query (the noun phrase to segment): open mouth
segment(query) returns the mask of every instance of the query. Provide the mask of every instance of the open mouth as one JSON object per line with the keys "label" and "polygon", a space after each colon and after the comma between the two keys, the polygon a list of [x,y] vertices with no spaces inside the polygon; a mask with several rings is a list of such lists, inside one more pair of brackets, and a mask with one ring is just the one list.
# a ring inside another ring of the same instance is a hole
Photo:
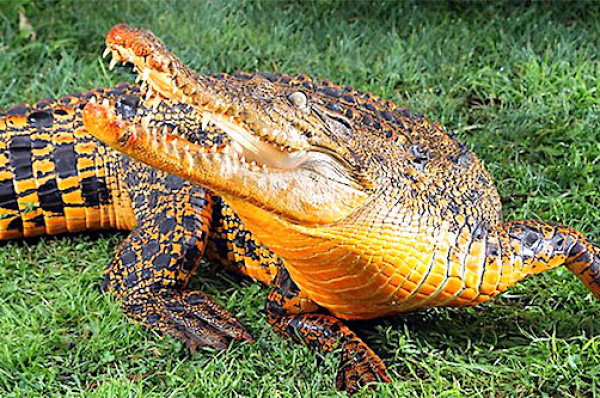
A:
{"label": "open mouth", "polygon": [[[110,68],[122,63],[131,65],[137,76],[136,80],[141,83],[141,100],[143,107],[157,112],[165,101],[180,102],[193,108],[199,121],[199,129],[182,131],[165,126],[161,128],[153,127],[153,116],[152,111],[138,118],[127,130],[133,137],[144,136],[151,146],[164,149],[169,154],[190,159],[200,155],[221,158],[227,157],[229,162],[234,161],[252,171],[268,170],[273,171],[283,171],[296,168],[310,158],[309,145],[291,145],[269,131],[262,131],[259,135],[245,122],[233,105],[218,100],[219,96],[210,95],[210,88],[197,77],[196,73],[182,64],[180,60],[167,50],[163,43],[148,31],[120,25],[110,31],[106,40],[107,47],[103,56],[111,55]],[[227,136],[224,144],[207,147],[201,138],[204,132],[219,130]]]}

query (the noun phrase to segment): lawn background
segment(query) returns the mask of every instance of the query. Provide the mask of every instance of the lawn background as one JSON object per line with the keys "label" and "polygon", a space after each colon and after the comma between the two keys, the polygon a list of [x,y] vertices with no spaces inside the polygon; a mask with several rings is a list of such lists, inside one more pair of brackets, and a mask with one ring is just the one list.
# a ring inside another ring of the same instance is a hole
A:
{"label": "lawn background", "polygon": [[[147,1],[0,1],[0,108],[132,79],[126,70],[109,71],[101,56],[104,36],[110,27],[122,21],[151,29],[186,62],[202,72],[252,70],[306,73],[390,98],[441,122],[456,132],[484,161],[496,180],[503,201],[505,219],[538,218],[570,224],[600,242],[600,203],[597,192],[600,181],[599,96],[600,10],[594,3],[509,2],[494,6],[468,2],[312,2],[188,1],[163,3]],[[231,276],[208,264],[193,282],[239,317],[257,339],[255,345],[233,344],[225,353],[202,350],[191,357],[179,341],[164,339],[127,322],[116,302],[99,291],[102,272],[123,234],[102,233],[11,243],[0,249],[0,395],[5,396],[266,396],[335,396],[336,356],[323,356],[280,339],[269,328],[262,310],[268,289]],[[395,383],[379,387],[377,396],[600,396],[600,305],[565,268],[526,281],[493,302],[473,309],[434,309],[382,321],[354,325],[386,363]]]}

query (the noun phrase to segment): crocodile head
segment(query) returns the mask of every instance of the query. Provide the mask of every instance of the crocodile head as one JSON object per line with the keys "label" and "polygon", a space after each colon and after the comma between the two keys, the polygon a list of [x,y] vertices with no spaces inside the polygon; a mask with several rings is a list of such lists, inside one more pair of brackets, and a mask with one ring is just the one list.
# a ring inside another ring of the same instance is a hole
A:
{"label": "crocodile head", "polygon": [[[108,33],[106,53],[112,56],[111,67],[120,62],[131,64],[142,84],[142,93],[147,108],[158,107],[165,99],[192,107],[196,111],[189,118],[201,118],[202,127],[220,130],[227,139],[218,147],[209,147],[189,134],[182,138],[173,130],[158,131],[148,128],[153,114],[132,122],[121,120],[110,107],[90,103],[85,109],[84,122],[91,133],[115,148],[150,165],[180,176],[215,192],[225,199],[259,239],[289,262],[298,262],[307,246],[323,245],[323,260],[311,259],[312,263],[331,261],[331,242],[347,245],[342,253],[354,250],[359,259],[340,253],[346,263],[367,262],[385,255],[372,252],[397,244],[405,232],[437,227],[440,231],[456,228],[466,222],[492,227],[500,221],[500,203],[490,177],[477,158],[439,125],[430,123],[420,115],[414,115],[390,101],[326,82],[317,84],[305,76],[239,73],[208,75],[198,73],[187,67],[149,31],[119,25]],[[422,238],[432,240],[429,231]]]}
{"label": "crocodile head", "polygon": [[[118,149],[149,164],[183,176],[229,198],[239,197],[292,222],[314,224],[327,224],[342,220],[376,198],[385,195],[391,186],[413,185],[427,179],[426,168],[434,174],[442,168],[455,169],[462,164],[480,166],[474,156],[437,125],[433,125],[386,100],[328,83],[315,83],[303,75],[293,77],[285,74],[240,73],[230,76],[224,74],[210,75],[199,74],[187,67],[150,32],[120,24],[110,31],[106,40],[106,54],[112,54],[111,67],[121,62],[131,64],[142,82],[142,93],[146,106],[155,108],[166,99],[192,106],[197,111],[189,117],[202,117],[202,126],[220,129],[229,139],[219,148],[208,147],[192,136],[179,137],[176,130],[153,131],[147,128],[152,114],[133,123],[111,121],[109,109],[98,107],[88,109],[86,123],[98,137]],[[100,125],[114,122],[116,129]]]}

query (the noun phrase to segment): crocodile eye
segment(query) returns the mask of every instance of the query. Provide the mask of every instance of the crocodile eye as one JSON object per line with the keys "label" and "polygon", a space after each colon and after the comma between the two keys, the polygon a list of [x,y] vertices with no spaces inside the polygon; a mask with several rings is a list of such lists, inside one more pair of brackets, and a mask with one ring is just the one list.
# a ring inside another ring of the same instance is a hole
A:
{"label": "crocodile eye", "polygon": [[528,231],[525,235],[522,240],[523,245],[528,248],[533,248],[539,241],[539,236],[536,232],[530,231]]}
{"label": "crocodile eye", "polygon": [[289,95],[288,98],[292,104],[301,109],[305,109],[307,107],[308,103],[308,98],[306,94],[305,93],[300,91],[296,91]]}

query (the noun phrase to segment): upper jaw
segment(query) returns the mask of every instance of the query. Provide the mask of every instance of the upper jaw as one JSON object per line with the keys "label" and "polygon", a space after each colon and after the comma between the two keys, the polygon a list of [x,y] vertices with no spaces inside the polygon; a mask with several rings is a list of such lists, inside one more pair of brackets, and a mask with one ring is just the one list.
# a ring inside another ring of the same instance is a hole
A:
{"label": "upper jaw", "polygon": [[277,125],[269,124],[263,114],[259,115],[256,109],[260,108],[241,85],[233,79],[225,83],[214,77],[198,74],[184,64],[151,32],[125,25],[119,25],[111,29],[107,37],[104,56],[111,55],[110,69],[119,63],[130,63],[137,74],[136,80],[141,83],[141,95],[146,106],[156,109],[164,99],[170,99],[191,105],[201,114],[203,127],[213,124],[225,131],[245,149],[243,156],[256,161],[261,152],[273,160],[274,166],[298,165],[298,161],[286,162],[290,158],[299,158],[310,150],[311,145],[306,138],[292,123],[288,123],[284,131]]}

